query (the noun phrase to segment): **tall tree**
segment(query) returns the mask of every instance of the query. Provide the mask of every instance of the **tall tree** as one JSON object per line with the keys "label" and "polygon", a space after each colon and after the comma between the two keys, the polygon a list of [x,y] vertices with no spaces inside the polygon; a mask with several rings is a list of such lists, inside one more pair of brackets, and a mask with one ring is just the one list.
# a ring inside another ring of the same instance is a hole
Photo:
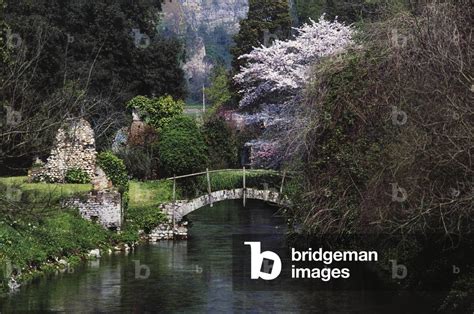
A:
{"label": "tall tree", "polygon": [[183,98],[185,94],[184,74],[180,68],[180,63],[184,57],[181,43],[175,39],[165,38],[155,31],[159,19],[160,1],[128,1],[124,0],[78,1],[71,0],[53,1],[40,0],[36,1],[18,0],[7,7],[5,18],[15,34],[21,37],[23,43],[31,54],[37,53],[33,48],[41,42],[42,50],[36,69],[36,82],[34,87],[41,93],[50,93],[68,81],[82,81],[81,85],[94,94],[112,93],[118,97],[118,107],[138,94],[148,96],[169,94],[176,98]]}
{"label": "tall tree", "polygon": [[0,64],[1,64],[7,60],[7,39],[5,35],[6,35],[6,25],[4,21],[4,11],[5,5],[4,0],[0,0]]}
{"label": "tall tree", "polygon": [[249,0],[249,12],[247,18],[241,21],[239,33],[234,37],[235,45],[231,51],[233,57],[232,64],[234,72],[238,72],[242,66],[246,64],[245,60],[239,59],[239,57],[252,51],[254,47],[265,45],[269,45],[273,40],[278,39],[283,40],[288,38],[291,34],[291,27],[292,25],[288,0]]}
{"label": "tall tree", "polygon": [[159,33],[156,27],[159,21],[160,0],[141,1],[117,0],[83,1],[69,0],[9,0],[4,16],[9,28],[8,34],[10,55],[8,64],[0,66],[0,172],[7,168],[20,171],[30,166],[34,156],[46,157],[59,124],[68,118],[82,116],[93,124],[99,149],[107,148],[115,131],[122,126],[128,116],[123,105],[136,95],[155,96],[170,95],[177,99],[184,99],[186,88],[181,63],[184,58],[182,43],[176,39],[166,38]]}

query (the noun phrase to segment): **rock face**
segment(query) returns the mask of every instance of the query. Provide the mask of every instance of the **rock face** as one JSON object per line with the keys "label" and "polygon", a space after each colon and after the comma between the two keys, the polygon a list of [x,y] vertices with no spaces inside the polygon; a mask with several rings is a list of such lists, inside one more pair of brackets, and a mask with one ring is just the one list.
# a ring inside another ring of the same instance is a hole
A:
{"label": "rock face", "polygon": [[75,168],[83,170],[88,174],[91,179],[94,175],[96,160],[96,154],[94,132],[90,124],[82,118],[71,122],[58,130],[53,148],[46,164],[40,169],[33,174],[31,179],[40,181],[63,182],[68,169]]}
{"label": "rock face", "polygon": [[[229,49],[232,43],[232,37],[239,31],[239,23],[241,19],[245,18],[248,12],[248,0],[162,0],[163,22],[164,32],[186,38],[187,48],[186,54],[188,58],[184,68],[188,81],[189,90],[191,99],[196,102],[201,102],[201,96],[202,86],[206,84],[213,65],[218,60],[229,64],[230,60],[230,56]],[[211,49],[212,51],[212,58],[208,55]]]}
{"label": "rock face", "polygon": [[203,26],[207,27],[210,31],[219,27],[224,26],[229,32],[234,33],[238,31],[240,19],[244,18],[248,11],[248,0],[221,0],[217,1],[213,0],[163,0],[162,5],[162,10],[168,23],[174,32],[178,33],[182,33],[186,27],[190,27],[196,30]]}

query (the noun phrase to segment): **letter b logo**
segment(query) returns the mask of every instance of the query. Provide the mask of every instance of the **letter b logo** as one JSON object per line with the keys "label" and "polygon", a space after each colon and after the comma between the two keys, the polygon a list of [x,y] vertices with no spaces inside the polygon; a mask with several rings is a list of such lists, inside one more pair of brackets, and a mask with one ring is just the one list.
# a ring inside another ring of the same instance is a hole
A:
{"label": "letter b logo", "polygon": [[[245,245],[250,245],[251,249],[251,279],[273,280],[279,276],[281,272],[282,265],[280,257],[274,252],[270,251],[261,252],[261,242],[244,242]],[[269,264],[269,260],[273,261],[273,265],[271,267]],[[262,264],[264,267],[264,271],[262,271]],[[269,272],[266,271],[269,270]]]}

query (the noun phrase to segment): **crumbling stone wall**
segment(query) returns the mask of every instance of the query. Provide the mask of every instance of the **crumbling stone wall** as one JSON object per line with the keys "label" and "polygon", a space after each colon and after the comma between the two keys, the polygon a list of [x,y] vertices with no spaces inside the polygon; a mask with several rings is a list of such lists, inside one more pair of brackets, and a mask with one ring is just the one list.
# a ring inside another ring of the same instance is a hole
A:
{"label": "crumbling stone wall", "polygon": [[105,190],[103,191],[93,191],[88,195],[86,200],[78,199],[72,199],[67,202],[67,206],[78,208],[81,215],[84,218],[92,221],[96,221],[106,228],[119,231],[122,225],[122,202],[120,193],[114,190]]}
{"label": "crumbling stone wall", "polygon": [[95,147],[95,141],[94,132],[90,124],[84,118],[70,122],[58,130],[53,148],[49,157],[46,163],[42,168],[38,169],[32,173],[30,179],[38,181],[64,182],[65,176],[68,170],[72,168],[77,168],[86,172],[90,178],[94,177],[96,158],[97,153]]}

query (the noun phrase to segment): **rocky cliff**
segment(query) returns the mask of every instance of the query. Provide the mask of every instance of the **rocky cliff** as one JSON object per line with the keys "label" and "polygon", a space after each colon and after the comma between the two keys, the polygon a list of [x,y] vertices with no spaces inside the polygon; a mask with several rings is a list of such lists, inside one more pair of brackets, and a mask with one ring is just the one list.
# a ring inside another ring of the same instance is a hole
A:
{"label": "rocky cliff", "polygon": [[188,61],[184,66],[187,76],[191,101],[198,102],[201,100],[201,96],[202,86],[208,84],[207,80],[213,65],[220,63],[229,64],[230,60],[230,55],[229,50],[232,43],[232,36],[239,30],[239,21],[247,16],[248,8],[248,0],[163,0],[162,8],[163,14],[163,28],[165,32],[175,35],[181,36],[186,39]]}

